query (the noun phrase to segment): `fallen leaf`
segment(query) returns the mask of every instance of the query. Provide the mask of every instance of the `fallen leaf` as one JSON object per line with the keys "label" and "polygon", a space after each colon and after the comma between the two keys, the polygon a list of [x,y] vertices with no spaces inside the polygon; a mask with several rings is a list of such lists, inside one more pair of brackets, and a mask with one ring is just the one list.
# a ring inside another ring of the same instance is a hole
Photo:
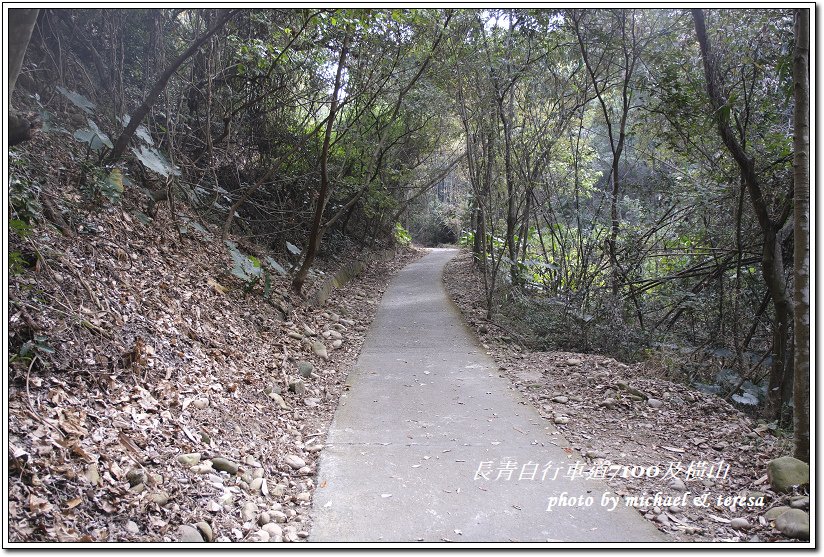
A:
{"label": "fallen leaf", "polygon": [[33,494],[30,494],[29,499],[29,510],[34,513],[39,514],[47,513],[51,511],[54,507],[46,499],[39,497]]}
{"label": "fallen leaf", "polygon": [[221,285],[214,279],[210,277],[207,280],[207,284],[213,288],[216,291],[221,294],[226,294],[226,288]]}

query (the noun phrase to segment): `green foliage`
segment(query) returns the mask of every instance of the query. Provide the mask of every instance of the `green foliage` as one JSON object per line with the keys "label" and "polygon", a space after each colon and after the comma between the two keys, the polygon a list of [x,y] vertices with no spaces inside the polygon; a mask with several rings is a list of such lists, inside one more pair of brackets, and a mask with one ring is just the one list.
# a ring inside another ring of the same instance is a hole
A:
{"label": "green foliage", "polygon": [[45,354],[53,354],[56,350],[48,344],[48,337],[40,335],[34,335],[32,340],[25,342],[22,346],[19,352],[20,357],[31,358]]}
{"label": "green foliage", "polygon": [[18,236],[22,238],[26,237],[30,234],[32,229],[30,223],[23,220],[17,219],[10,219],[9,224],[10,229],[14,231]]}
{"label": "green foliage", "polygon": [[123,172],[118,168],[114,168],[110,170],[95,165],[89,161],[87,161],[81,164],[82,173],[80,187],[80,191],[86,200],[95,206],[101,206],[106,202],[113,204],[118,204],[121,200],[125,190]]}
{"label": "green foliage", "polygon": [[463,230],[459,239],[458,244],[460,247],[471,248],[474,246],[475,236],[474,232],[471,230]]}
{"label": "green foliage", "polygon": [[47,356],[55,353],[55,349],[48,344],[48,337],[41,335],[34,335],[31,339],[23,343],[19,350],[16,354],[12,354],[9,359],[9,363],[20,361],[26,363],[30,362],[36,358],[42,360]]}
{"label": "green foliage", "polygon": [[[272,292],[272,279],[271,274],[263,265],[260,259],[252,255],[246,255],[239,250],[236,243],[228,240],[225,242],[232,260],[232,267],[229,272],[244,283],[244,293],[250,293],[257,285],[262,285],[262,296],[264,300],[271,300]],[[279,273],[285,274],[285,270],[274,260],[268,256],[265,259],[266,263]]]}
{"label": "green foliage", "polygon": [[412,241],[412,238],[408,231],[400,224],[402,223],[397,222],[395,224],[393,236],[395,241],[398,245],[406,247],[411,245]]}
{"label": "green foliage", "polygon": [[261,280],[263,274],[263,270],[259,259],[253,256],[248,256],[239,251],[237,244],[228,240],[224,243],[227,245],[232,262],[231,274],[248,284],[254,285]]}
{"label": "green foliage", "polygon": [[29,267],[29,263],[23,256],[21,251],[9,251],[9,258],[8,262],[9,272],[11,276],[17,276],[22,274]]}
{"label": "green foliage", "polygon": [[24,225],[29,226],[42,212],[42,206],[39,200],[40,192],[40,186],[24,178],[12,176],[9,181],[9,201],[13,214],[17,217],[10,220],[10,227],[15,228],[14,222],[18,222],[18,231],[22,230],[20,226]]}

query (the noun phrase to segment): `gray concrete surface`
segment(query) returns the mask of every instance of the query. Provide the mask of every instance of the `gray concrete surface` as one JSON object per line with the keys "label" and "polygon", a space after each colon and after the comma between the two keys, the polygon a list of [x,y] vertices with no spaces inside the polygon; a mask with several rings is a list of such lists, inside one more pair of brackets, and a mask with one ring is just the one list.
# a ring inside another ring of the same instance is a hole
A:
{"label": "gray concrete surface", "polygon": [[[602,506],[602,496],[610,491],[602,481],[570,476],[570,467],[583,460],[577,453],[569,454],[559,433],[501,376],[472,333],[465,328],[441,281],[443,267],[458,251],[439,249],[401,270],[387,289],[335,416],[319,464],[318,486],[314,498],[309,542],[437,542],[552,541],[575,542],[661,542],[667,539],[632,508]],[[548,507],[551,497],[584,498],[581,505]]]}

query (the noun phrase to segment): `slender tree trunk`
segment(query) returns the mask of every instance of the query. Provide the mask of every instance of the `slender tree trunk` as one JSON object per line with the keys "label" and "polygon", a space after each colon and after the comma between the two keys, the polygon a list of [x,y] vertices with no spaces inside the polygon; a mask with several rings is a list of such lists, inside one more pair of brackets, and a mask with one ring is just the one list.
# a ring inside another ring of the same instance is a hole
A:
{"label": "slender tree trunk", "polygon": [[520,236],[521,244],[520,252],[519,256],[522,262],[526,260],[529,243],[528,245],[529,237],[529,225],[530,215],[532,211],[532,206],[531,204],[533,196],[532,186],[531,185],[527,187],[525,198],[525,209],[520,230],[521,238]]}
{"label": "slender tree trunk", "polygon": [[618,152],[613,154],[613,162],[611,172],[610,214],[611,218],[611,228],[608,243],[611,272],[611,285],[613,295],[618,296],[620,289],[620,282],[617,255],[617,239],[620,227],[620,221],[618,209],[618,204],[620,184],[619,171],[618,171],[621,153]]}
{"label": "slender tree trunk", "polygon": [[328,160],[333,128],[339,102],[338,98],[342,85],[342,78],[349,46],[349,35],[346,35],[343,41],[333,90],[332,94],[320,162],[320,174],[321,182],[312,226],[304,260],[302,265],[293,279],[292,288],[300,295],[309,270],[315,259],[320,243],[322,219],[328,196],[329,186]]}
{"label": "slender tree trunk", "polygon": [[760,182],[755,170],[754,160],[749,157],[735,136],[729,122],[724,120],[721,109],[726,105],[720,91],[713,53],[708,42],[703,9],[691,9],[703,61],[707,91],[715,117],[720,138],[738,166],[745,184],[763,236],[762,275],[773,300],[775,315],[773,329],[774,338],[773,359],[770,375],[765,416],[772,419],[780,419],[784,375],[791,366],[792,351],[788,350],[789,330],[793,312],[792,305],[787,293],[782,259],[781,224],[770,217]]}
{"label": "slender tree trunk", "polygon": [[482,185],[482,196],[484,200],[484,206],[488,209],[482,222],[482,242],[483,250],[489,257],[485,256],[483,260],[485,283],[487,298],[487,320],[492,318],[495,287],[497,280],[498,265],[494,262],[496,257],[493,237],[494,225],[492,210],[492,183],[494,171],[494,157],[496,137],[495,128],[490,122],[490,128],[487,135],[484,177]]}
{"label": "slender tree trunk", "polygon": [[811,331],[810,314],[810,203],[809,110],[810,96],[809,73],[810,9],[801,8],[796,11],[795,48],[793,60],[794,94],[795,103],[794,116],[794,298],[795,305],[794,330],[795,347],[794,362],[793,418],[794,422],[794,453],[796,458],[809,462],[810,454],[810,335]]}
{"label": "slender tree trunk", "polygon": [[216,21],[214,25],[210,28],[181,54],[163,73],[157,80],[153,87],[143,101],[130,116],[130,121],[115,143],[112,151],[107,159],[108,163],[113,163],[120,159],[125,151],[132,136],[153,105],[156,99],[165,88],[168,81],[181,65],[195,53],[213,35],[219,30],[236,14],[238,10],[233,9],[227,11]]}
{"label": "slender tree trunk", "polygon": [[[581,17],[573,13],[572,19],[581,54],[603,114],[612,155],[612,161],[610,175],[610,208],[611,228],[607,243],[608,256],[610,263],[612,293],[617,296],[623,282],[618,262],[617,240],[620,229],[620,217],[618,208],[620,189],[620,160],[622,156],[626,134],[626,126],[631,105],[630,100],[630,83],[638,56],[635,32],[635,10],[630,12],[630,37],[627,36],[627,10],[621,9],[616,12],[620,20],[621,44],[623,59],[623,73],[621,85],[621,112],[617,122],[611,118],[608,103],[603,94],[607,86],[606,77],[603,87],[599,89],[596,72],[600,64],[592,65],[586,42],[581,32]],[[614,129],[617,124],[617,138]]]}
{"label": "slender tree trunk", "polygon": [[9,109],[7,121],[8,139],[9,147],[27,140],[31,138],[31,123],[25,118],[11,108],[11,100],[30,39],[40,9],[16,9],[8,9],[8,63],[9,67],[8,86]]}
{"label": "slender tree trunk", "polygon": [[517,223],[516,206],[516,193],[511,155],[512,151],[511,140],[511,113],[503,108],[504,99],[499,97],[499,115],[503,126],[504,144],[504,161],[505,179],[507,191],[506,208],[506,243],[509,261],[511,284],[517,287],[519,280],[517,262],[517,248],[515,240],[515,231]]}

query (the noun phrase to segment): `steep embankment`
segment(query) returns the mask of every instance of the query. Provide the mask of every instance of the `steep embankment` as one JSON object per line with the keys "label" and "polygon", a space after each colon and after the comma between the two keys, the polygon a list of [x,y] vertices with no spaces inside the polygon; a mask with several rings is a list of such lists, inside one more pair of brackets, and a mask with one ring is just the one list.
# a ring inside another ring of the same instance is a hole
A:
{"label": "steep embankment", "polygon": [[[407,250],[388,262],[372,262],[358,279],[335,291],[321,310],[289,293],[287,278],[273,277],[270,301],[264,301],[262,284],[250,292],[229,273],[231,259],[214,233],[183,218],[173,223],[164,209],[148,226],[121,208],[112,208],[81,225],[79,237],[66,238],[50,227],[38,227],[18,246],[34,267],[19,270],[10,280],[8,403],[8,523],[10,541],[298,541],[306,535],[317,452],[376,305],[393,271],[418,254]],[[328,271],[343,266],[355,253],[318,264]]]}
{"label": "steep embankment", "polygon": [[[476,331],[488,353],[497,361],[501,375],[508,377],[548,421],[552,421],[577,452],[569,451],[569,470],[584,482],[589,473],[603,474],[611,488],[627,502],[632,496],[662,496],[635,507],[660,529],[683,541],[787,541],[775,527],[778,511],[767,512],[770,508],[788,505],[808,510],[810,497],[780,493],[772,489],[766,473],[768,460],[792,452],[787,439],[774,436],[766,425],[759,425],[722,399],[661,378],[661,374],[643,365],[627,365],[599,355],[558,352],[531,352],[513,342],[501,342],[502,331],[485,320],[482,279],[473,269],[471,253],[463,253],[448,264],[444,275],[445,285],[471,327]],[[706,496],[707,507],[696,504],[695,497]]]}

